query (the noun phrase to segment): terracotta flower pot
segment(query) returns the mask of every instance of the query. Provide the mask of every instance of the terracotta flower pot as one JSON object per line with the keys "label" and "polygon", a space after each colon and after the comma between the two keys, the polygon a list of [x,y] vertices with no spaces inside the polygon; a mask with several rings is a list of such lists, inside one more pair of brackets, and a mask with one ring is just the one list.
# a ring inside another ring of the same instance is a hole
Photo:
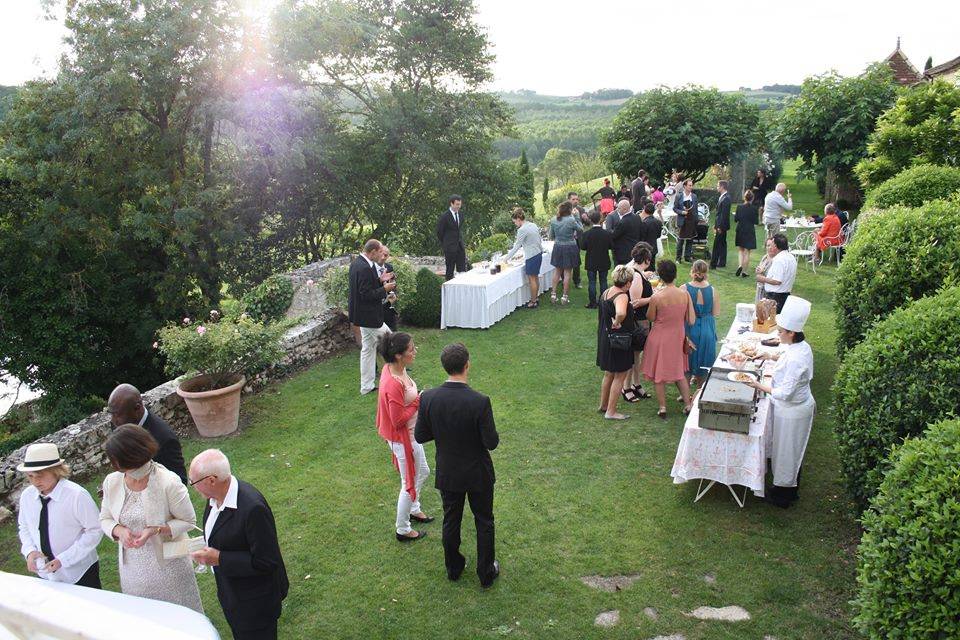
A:
{"label": "terracotta flower pot", "polygon": [[246,380],[243,375],[235,376],[236,381],[225,387],[209,390],[199,390],[208,387],[212,376],[200,375],[183,381],[178,385],[177,392],[184,400],[200,435],[204,437],[217,437],[235,432],[238,427],[241,392]]}

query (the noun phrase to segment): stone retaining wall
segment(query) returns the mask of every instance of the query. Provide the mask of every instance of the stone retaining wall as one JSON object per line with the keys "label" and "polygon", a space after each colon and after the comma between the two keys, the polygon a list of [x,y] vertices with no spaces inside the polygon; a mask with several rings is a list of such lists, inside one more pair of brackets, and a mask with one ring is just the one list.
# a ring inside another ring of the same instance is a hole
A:
{"label": "stone retaining wall", "polygon": [[[282,362],[249,380],[244,393],[256,392],[271,382],[356,345],[347,319],[340,310],[327,308],[314,317],[290,329],[283,338],[283,346],[286,354]],[[71,465],[74,475],[81,477],[103,472],[107,462],[102,446],[112,429],[108,413],[104,411],[43,437],[39,441],[54,442],[58,445],[62,458]],[[177,380],[173,380],[143,393],[144,402],[148,410],[164,418],[181,437],[199,437],[183,401],[176,393]],[[0,460],[0,523],[4,518],[5,507],[15,511],[25,475],[16,471],[16,466],[22,462],[26,446]]]}

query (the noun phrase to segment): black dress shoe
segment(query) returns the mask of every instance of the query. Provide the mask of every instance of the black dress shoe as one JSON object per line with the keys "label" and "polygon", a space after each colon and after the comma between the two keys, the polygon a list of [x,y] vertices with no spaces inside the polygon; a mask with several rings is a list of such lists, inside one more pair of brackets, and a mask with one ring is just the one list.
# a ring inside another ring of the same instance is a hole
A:
{"label": "black dress shoe", "polygon": [[742,267],[739,267],[739,265],[735,273],[735,276],[738,277],[742,275],[743,271]]}
{"label": "black dress shoe", "polygon": [[492,577],[489,582],[481,584],[481,587],[485,589],[491,587],[500,574],[500,566],[498,561],[494,559],[493,565],[494,573]]}
{"label": "black dress shoe", "polygon": [[417,537],[412,537],[402,534],[396,533],[396,539],[400,542],[413,542],[421,540],[427,536],[427,531],[417,531]]}
{"label": "black dress shoe", "polygon": [[411,514],[410,519],[416,522],[421,523],[429,523],[434,521],[436,519],[433,517],[421,517]]}

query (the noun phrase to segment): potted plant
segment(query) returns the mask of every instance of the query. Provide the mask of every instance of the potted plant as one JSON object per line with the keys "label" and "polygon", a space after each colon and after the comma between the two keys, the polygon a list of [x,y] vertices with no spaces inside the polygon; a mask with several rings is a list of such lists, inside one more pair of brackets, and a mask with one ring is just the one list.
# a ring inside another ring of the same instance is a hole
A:
{"label": "potted plant", "polygon": [[186,373],[192,376],[180,381],[177,392],[184,400],[201,436],[216,437],[234,432],[238,427],[240,396],[247,377],[279,361],[284,353],[279,343],[287,325],[283,323],[267,324],[254,321],[244,314],[237,318],[220,318],[219,312],[213,311],[208,322],[192,322],[186,317],[181,325],[171,324],[160,330],[158,348],[167,360],[167,371],[173,375]]}

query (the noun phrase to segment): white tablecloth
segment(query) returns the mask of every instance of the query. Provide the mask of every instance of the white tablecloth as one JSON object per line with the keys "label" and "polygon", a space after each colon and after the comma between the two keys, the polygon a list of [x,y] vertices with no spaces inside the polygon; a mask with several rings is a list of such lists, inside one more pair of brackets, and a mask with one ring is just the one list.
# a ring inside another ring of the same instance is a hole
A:
{"label": "white tablecloth", "polygon": [[[771,443],[772,419],[769,411],[770,401],[766,396],[760,398],[756,412],[747,434],[699,428],[698,392],[684,426],[671,474],[675,484],[701,479],[719,482],[729,486],[738,485],[748,487],[758,496],[764,496],[764,481],[767,459]],[[727,334],[727,340],[735,340],[747,337],[762,337],[754,333],[738,333],[739,329],[750,324],[734,321]],[[715,366],[730,366],[719,360],[719,353]]]}
{"label": "white tablecloth", "polygon": [[[529,284],[522,263],[492,276],[488,270],[475,270],[459,274],[442,285],[441,329],[452,327],[471,328],[488,328],[530,300]],[[539,278],[541,292],[550,290],[554,268],[550,263],[553,242],[545,242]]]}

